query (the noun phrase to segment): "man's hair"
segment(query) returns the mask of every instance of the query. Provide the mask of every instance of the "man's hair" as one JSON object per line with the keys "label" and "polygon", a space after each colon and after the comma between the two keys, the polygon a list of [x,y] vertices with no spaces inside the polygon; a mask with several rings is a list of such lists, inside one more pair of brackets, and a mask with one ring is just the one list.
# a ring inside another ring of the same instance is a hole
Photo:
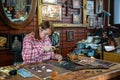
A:
{"label": "man's hair", "polygon": [[[35,37],[36,39],[40,39],[39,32],[39,27],[41,27],[41,29],[45,30],[49,28],[49,30],[50,28],[53,34],[54,30],[52,25],[51,25],[49,21],[43,21],[41,24],[36,27],[35,33]],[[51,33],[51,35],[52,35],[52,34]]]}

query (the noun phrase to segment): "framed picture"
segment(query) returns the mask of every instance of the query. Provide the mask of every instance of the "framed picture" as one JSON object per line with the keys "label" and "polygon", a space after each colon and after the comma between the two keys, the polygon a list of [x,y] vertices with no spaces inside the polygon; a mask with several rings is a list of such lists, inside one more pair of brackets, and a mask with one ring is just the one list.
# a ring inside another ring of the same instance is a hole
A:
{"label": "framed picture", "polygon": [[17,35],[10,35],[10,50],[13,51],[17,51],[22,49],[22,44],[24,36],[23,34],[17,34],[19,35],[15,34]]}
{"label": "framed picture", "polygon": [[58,31],[54,31],[54,32],[50,37],[52,44],[52,46],[60,46],[60,32]]}
{"label": "framed picture", "polygon": [[93,15],[94,13],[94,0],[87,0],[86,7],[86,15]]}
{"label": "framed picture", "polygon": [[88,24],[90,29],[94,29],[95,27],[96,25],[97,27],[96,22],[96,17],[92,15],[89,15],[87,19],[88,20]]}
{"label": "framed picture", "polygon": [[101,13],[103,9],[103,0],[96,0],[96,13]]}
{"label": "framed picture", "polygon": [[61,6],[59,5],[53,5],[47,4],[43,4],[42,7],[42,20],[48,20],[57,21],[61,21],[61,14],[62,16],[61,11]]}
{"label": "framed picture", "polygon": [[80,24],[81,22],[81,16],[76,14],[73,14],[73,24]]}
{"label": "framed picture", "polygon": [[74,31],[72,30],[68,30],[67,33],[67,41],[73,41],[74,39]]}
{"label": "framed picture", "polygon": [[57,4],[57,0],[42,0],[43,5],[44,3],[47,4]]}
{"label": "framed picture", "polygon": [[80,8],[81,6],[81,0],[72,0],[73,9],[74,8]]}
{"label": "framed picture", "polygon": [[0,33],[0,48],[8,48],[9,50],[9,42],[10,44],[9,39],[9,34]]}

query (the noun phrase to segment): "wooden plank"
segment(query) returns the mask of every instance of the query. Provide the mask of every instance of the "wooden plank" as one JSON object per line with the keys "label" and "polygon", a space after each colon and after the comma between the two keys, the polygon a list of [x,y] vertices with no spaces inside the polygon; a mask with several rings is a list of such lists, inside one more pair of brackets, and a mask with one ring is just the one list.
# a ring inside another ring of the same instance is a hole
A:
{"label": "wooden plank", "polygon": [[73,24],[61,23],[54,23],[53,26],[56,27],[87,27],[87,25],[85,24]]}

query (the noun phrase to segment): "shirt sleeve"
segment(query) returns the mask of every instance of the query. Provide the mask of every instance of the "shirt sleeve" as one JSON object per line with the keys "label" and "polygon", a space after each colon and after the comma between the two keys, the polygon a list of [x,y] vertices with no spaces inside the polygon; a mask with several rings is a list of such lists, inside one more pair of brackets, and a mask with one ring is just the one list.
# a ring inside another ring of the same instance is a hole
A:
{"label": "shirt sleeve", "polygon": [[[49,37],[48,36],[45,40],[45,45],[49,45],[52,46],[52,43]],[[53,50],[52,50],[49,52],[46,53],[50,53],[51,59],[54,59],[55,58],[55,54]]]}

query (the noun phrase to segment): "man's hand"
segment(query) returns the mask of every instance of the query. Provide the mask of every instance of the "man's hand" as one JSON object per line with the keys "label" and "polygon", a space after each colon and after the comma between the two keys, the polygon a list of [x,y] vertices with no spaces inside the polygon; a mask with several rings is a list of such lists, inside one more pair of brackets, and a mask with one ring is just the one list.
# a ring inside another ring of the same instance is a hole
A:
{"label": "man's hand", "polygon": [[53,50],[52,49],[52,46],[43,46],[43,49],[48,52],[49,51]]}
{"label": "man's hand", "polygon": [[61,61],[63,57],[62,56],[61,54],[55,54],[55,57],[58,61],[59,63]]}

